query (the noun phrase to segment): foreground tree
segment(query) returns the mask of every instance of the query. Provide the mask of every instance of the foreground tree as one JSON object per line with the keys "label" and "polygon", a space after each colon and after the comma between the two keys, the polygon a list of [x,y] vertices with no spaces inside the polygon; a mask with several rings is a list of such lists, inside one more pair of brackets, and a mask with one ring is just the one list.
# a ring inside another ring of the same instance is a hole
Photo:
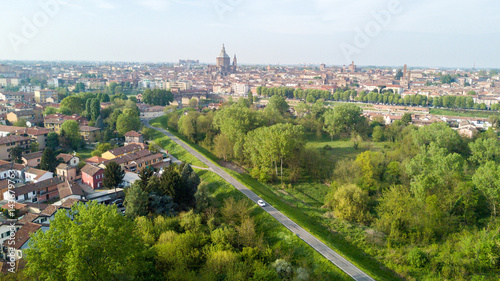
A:
{"label": "foreground tree", "polygon": [[87,204],[78,203],[69,211],[59,211],[50,225],[50,229],[45,232],[39,231],[32,236],[29,249],[26,250],[27,256],[27,263],[26,274],[36,280],[131,280],[142,275],[141,270],[146,271],[150,265],[144,261],[145,248],[141,238],[136,234],[134,223],[117,212],[115,207],[91,202]]}

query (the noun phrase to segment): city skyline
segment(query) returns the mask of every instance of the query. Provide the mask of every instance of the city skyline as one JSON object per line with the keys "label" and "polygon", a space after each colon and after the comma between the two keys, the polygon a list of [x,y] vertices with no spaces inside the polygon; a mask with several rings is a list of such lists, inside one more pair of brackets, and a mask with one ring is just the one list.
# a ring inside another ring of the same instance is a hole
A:
{"label": "city skyline", "polygon": [[[315,0],[308,1],[282,0],[269,3],[262,1],[217,1],[179,0],[77,1],[45,0],[30,3],[21,1],[0,5],[4,6],[0,11],[0,24],[5,27],[0,32],[0,60],[82,61],[151,62],[176,62],[180,59],[194,59],[211,65],[224,42],[230,58],[237,54],[239,65],[318,65],[322,63],[329,65],[348,65],[353,59],[359,66],[400,66],[406,64],[416,67],[479,68],[499,68],[500,56],[496,50],[500,20],[493,13],[500,4],[492,1],[442,1],[435,3],[427,0],[416,3],[409,1],[359,1],[355,2]],[[463,10],[468,12],[467,17],[461,16]]]}

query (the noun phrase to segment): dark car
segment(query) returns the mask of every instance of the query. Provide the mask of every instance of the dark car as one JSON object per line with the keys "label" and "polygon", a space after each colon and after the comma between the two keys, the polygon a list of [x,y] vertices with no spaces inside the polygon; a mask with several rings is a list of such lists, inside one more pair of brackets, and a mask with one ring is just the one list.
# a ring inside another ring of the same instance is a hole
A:
{"label": "dark car", "polygon": [[119,208],[123,207],[123,199],[118,199],[114,200],[111,204],[114,204]]}

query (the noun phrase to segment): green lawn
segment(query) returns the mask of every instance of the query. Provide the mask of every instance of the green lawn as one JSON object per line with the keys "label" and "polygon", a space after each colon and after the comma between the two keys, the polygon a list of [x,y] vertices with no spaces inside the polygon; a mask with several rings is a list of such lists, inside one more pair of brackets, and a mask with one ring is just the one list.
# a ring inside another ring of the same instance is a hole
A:
{"label": "green lawn", "polygon": [[464,117],[488,118],[492,115],[500,115],[500,112],[496,111],[473,110],[471,109],[463,110],[465,109],[441,109],[431,108],[430,110],[430,114],[439,115],[453,116]]}
{"label": "green lawn", "polygon": [[[369,141],[364,141],[360,142],[357,151],[354,147],[354,144],[352,140],[348,139],[334,140],[332,141],[330,137],[326,136],[318,137],[314,134],[306,134],[306,148],[315,148],[328,155],[336,161],[347,158],[353,159],[359,154],[363,152],[368,150],[375,151],[379,151],[384,147],[385,143],[383,142],[378,143]],[[326,150],[325,147],[330,147]]]}
{"label": "green lawn", "polygon": [[[176,158],[183,162],[188,163],[194,166],[205,168],[207,168],[207,166],[187,151],[181,146],[177,144],[168,137],[160,132],[155,130],[155,132],[153,136],[154,142],[160,146],[167,151]],[[158,124],[152,124],[153,127]]]}
{"label": "green lawn", "polygon": [[80,156],[80,160],[84,161],[89,158],[92,157],[91,152],[94,150],[90,149],[80,149],[82,150],[78,150],[77,152]]}

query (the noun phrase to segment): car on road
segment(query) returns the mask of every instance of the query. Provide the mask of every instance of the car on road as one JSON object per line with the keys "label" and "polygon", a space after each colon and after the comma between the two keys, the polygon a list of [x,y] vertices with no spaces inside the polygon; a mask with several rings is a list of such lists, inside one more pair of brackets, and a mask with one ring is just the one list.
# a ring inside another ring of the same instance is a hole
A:
{"label": "car on road", "polygon": [[266,204],[263,200],[258,200],[257,202],[259,206],[263,207],[267,205]]}

